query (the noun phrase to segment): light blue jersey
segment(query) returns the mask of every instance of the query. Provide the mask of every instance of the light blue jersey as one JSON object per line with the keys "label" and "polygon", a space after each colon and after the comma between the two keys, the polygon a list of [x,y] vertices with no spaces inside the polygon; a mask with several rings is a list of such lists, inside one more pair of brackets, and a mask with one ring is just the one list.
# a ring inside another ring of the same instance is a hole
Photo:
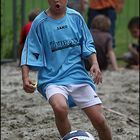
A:
{"label": "light blue jersey", "polygon": [[34,69],[38,70],[38,89],[45,97],[45,87],[51,84],[61,85],[78,84],[86,83],[90,84],[95,91],[95,85],[92,80],[84,66],[83,58],[87,58],[89,56],[93,53],[97,53],[96,52],[93,42],[93,39],[83,18],[79,13],[74,10],[67,8],[66,14],[63,18],[56,20],[49,17],[45,11],[41,12],[36,18],[33,22],[30,31],[26,40],[24,48],[22,52],[22,56],[21,65],[28,65],[30,69]]}

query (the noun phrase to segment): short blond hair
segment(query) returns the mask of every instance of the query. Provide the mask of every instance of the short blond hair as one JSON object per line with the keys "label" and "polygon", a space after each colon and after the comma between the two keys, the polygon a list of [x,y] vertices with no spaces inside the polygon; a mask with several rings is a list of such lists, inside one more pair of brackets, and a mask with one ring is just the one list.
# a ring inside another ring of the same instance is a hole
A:
{"label": "short blond hair", "polygon": [[109,31],[111,24],[111,22],[109,18],[103,15],[98,15],[93,18],[91,27],[94,29],[96,29],[107,32]]}
{"label": "short blond hair", "polygon": [[33,21],[40,12],[40,10],[39,9],[35,9],[31,11],[28,16],[29,21]]}

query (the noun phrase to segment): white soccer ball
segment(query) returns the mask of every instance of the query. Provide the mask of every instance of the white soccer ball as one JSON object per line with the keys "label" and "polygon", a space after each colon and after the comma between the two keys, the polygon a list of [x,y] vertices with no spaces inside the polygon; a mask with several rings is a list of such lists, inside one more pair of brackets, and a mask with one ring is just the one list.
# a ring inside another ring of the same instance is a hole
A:
{"label": "white soccer ball", "polygon": [[62,140],[95,140],[95,138],[88,132],[81,130],[74,130],[76,131],[72,131],[63,137]]}

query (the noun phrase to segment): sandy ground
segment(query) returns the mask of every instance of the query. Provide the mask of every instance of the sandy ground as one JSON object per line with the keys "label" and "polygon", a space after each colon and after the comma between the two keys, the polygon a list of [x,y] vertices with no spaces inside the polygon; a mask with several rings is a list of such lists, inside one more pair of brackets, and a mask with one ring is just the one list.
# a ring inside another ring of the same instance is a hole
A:
{"label": "sandy ground", "polygon": [[[24,92],[22,88],[21,72],[14,62],[9,64],[1,65],[1,140],[59,140],[60,138],[54,122],[54,117],[53,112],[47,101],[38,93],[30,95]],[[107,71],[103,73],[103,83],[97,86],[97,92],[103,102],[104,106],[120,113],[121,113],[127,116],[124,116],[109,111],[104,109],[104,113],[111,127],[113,136],[113,140],[139,140],[139,79],[139,72],[132,70],[123,70],[125,71],[115,72]],[[73,107],[75,108],[70,109],[69,117],[72,125],[72,130],[80,129],[85,130],[89,132],[94,135],[97,140],[98,140],[96,131],[92,126],[82,111],[80,111],[78,107]],[[34,80],[36,75],[33,71],[31,75]],[[134,121],[132,121],[127,117],[131,117]]]}

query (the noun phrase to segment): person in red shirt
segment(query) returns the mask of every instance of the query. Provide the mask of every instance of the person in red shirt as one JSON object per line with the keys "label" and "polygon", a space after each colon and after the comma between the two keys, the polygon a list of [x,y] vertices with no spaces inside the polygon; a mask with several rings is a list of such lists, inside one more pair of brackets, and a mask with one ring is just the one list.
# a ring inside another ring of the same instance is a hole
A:
{"label": "person in red shirt", "polygon": [[20,62],[21,55],[24,45],[26,38],[30,29],[32,23],[35,18],[39,13],[39,9],[36,9],[34,10],[29,13],[28,20],[29,20],[25,25],[25,27],[24,25],[21,31],[19,45],[18,54],[19,60]]}

